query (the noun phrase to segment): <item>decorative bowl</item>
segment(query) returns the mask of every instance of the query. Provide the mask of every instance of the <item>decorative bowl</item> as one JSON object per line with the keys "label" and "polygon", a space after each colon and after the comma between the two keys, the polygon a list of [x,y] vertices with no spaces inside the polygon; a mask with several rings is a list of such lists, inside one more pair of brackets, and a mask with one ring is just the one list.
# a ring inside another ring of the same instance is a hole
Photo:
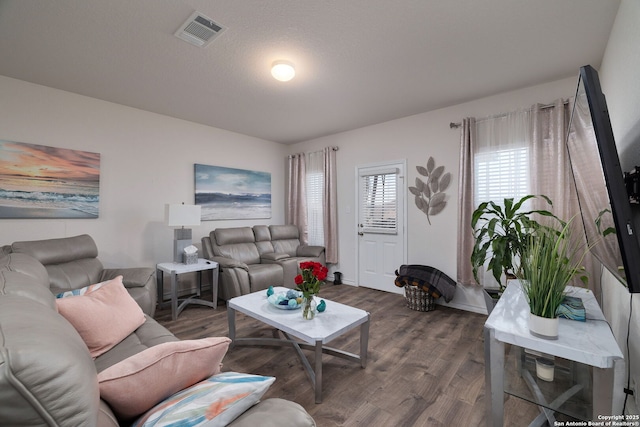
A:
{"label": "decorative bowl", "polygon": [[267,297],[267,301],[273,306],[279,309],[288,310],[292,310],[301,308],[302,304],[302,293],[298,291],[292,290],[287,291],[275,293]]}

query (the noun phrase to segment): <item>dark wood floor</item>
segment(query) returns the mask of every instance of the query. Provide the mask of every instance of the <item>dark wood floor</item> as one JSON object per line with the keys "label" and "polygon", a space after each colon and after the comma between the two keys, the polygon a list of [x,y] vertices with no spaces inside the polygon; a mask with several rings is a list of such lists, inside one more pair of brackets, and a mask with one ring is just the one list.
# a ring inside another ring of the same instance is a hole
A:
{"label": "dark wood floor", "polygon": [[[274,376],[278,379],[263,398],[280,397],[298,402],[313,416],[319,427],[344,426],[484,426],[484,361],[482,329],[487,316],[439,306],[431,312],[420,312],[407,309],[404,296],[359,287],[326,284],[321,291],[321,297],[358,307],[371,313],[368,365],[365,370],[355,363],[325,355],[323,359],[323,402],[316,405],[312,387],[295,352],[290,348],[264,347],[237,347],[229,350],[223,361],[223,371],[235,371]],[[222,301],[217,310],[194,305],[187,307],[176,321],[172,321],[167,309],[156,312],[156,319],[180,338],[187,339],[228,335],[227,312],[226,307]],[[538,413],[537,408],[518,399],[507,398],[505,405],[505,426],[526,426]],[[271,328],[239,313],[237,319],[237,336],[272,336]],[[359,328],[332,341],[331,346],[359,353]]]}

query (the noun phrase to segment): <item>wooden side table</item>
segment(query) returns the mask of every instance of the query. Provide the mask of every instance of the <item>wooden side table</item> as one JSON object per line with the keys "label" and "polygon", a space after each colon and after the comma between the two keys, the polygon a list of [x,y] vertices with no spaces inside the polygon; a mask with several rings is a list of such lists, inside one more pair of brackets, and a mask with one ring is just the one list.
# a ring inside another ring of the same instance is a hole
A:
{"label": "wooden side table", "polygon": [[[170,262],[157,264],[156,270],[158,297],[158,301],[162,306],[164,295],[163,291],[164,279],[164,273],[170,274],[171,278],[171,309],[172,319],[174,321],[187,304],[196,304],[217,308],[218,288],[218,263],[208,260],[200,258],[197,263],[191,264],[187,264]],[[196,296],[179,299],[177,295],[178,275],[193,272],[198,272],[198,287]],[[211,280],[213,297],[211,302],[200,298],[202,285],[202,272],[210,270],[212,274]]]}

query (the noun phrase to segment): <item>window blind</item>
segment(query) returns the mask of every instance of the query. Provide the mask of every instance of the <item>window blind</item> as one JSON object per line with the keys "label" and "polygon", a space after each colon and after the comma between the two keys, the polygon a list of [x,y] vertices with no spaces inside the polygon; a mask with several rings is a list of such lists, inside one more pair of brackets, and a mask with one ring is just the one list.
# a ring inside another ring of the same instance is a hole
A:
{"label": "window blind", "polygon": [[488,201],[498,202],[507,197],[518,199],[529,194],[530,169],[529,164],[529,152],[528,147],[516,147],[491,151],[484,151],[476,154],[474,159],[475,165],[475,205]]}
{"label": "window blind", "polygon": [[324,181],[323,155],[322,151],[309,153],[308,158],[306,174],[307,223],[307,237],[309,245],[324,246],[324,210],[323,203]]}
{"label": "window blind", "polygon": [[360,177],[361,211],[361,224],[363,231],[375,233],[390,233],[397,234],[397,172],[385,172],[368,175],[364,175]]}

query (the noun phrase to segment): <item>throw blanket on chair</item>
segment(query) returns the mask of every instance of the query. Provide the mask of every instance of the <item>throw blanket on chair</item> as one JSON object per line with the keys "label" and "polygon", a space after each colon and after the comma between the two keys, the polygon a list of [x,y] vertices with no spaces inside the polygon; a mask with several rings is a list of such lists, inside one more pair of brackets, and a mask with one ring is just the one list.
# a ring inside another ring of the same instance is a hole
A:
{"label": "throw blanket on chair", "polygon": [[444,273],[434,267],[419,265],[402,265],[395,273],[397,277],[394,282],[397,287],[404,287],[405,285],[416,286],[429,293],[435,298],[444,297],[446,302],[452,301],[456,288],[456,282]]}

